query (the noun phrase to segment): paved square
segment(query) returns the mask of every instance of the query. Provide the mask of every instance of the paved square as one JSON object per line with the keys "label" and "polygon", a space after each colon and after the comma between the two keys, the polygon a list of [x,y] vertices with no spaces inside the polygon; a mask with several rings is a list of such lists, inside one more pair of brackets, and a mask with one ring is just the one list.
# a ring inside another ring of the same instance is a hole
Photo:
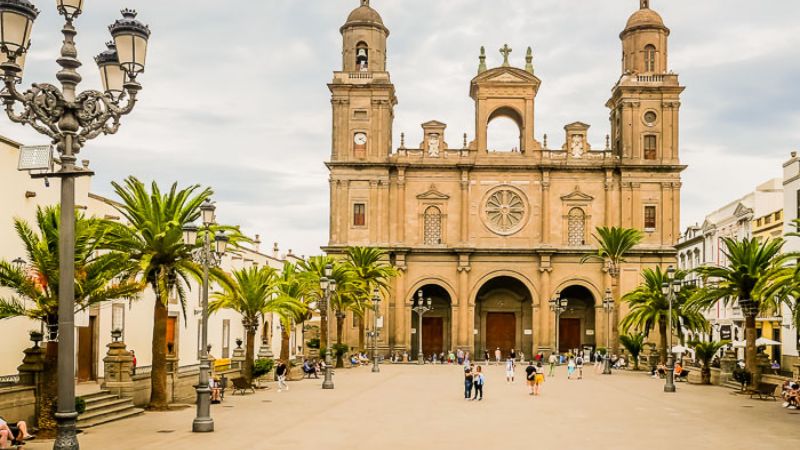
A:
{"label": "paved square", "polygon": [[[373,374],[368,367],[338,371],[335,391],[322,391],[317,379],[290,383],[289,392],[278,393],[273,389],[246,396],[227,396],[223,404],[212,407],[217,432],[203,435],[190,433],[194,408],[166,413],[153,413],[91,429],[79,436],[82,449],[210,449],[215,448],[300,450],[423,449],[532,449],[536,448],[639,449],[726,449],[771,450],[800,448],[800,413],[781,408],[779,402],[751,400],[745,396],[732,395],[729,389],[680,383],[675,396],[662,393],[663,380],[655,380],[642,373],[619,372],[611,376],[596,375],[588,366],[584,379],[567,381],[564,366],[544,384],[541,397],[528,397],[521,366],[517,369],[518,378],[515,384],[506,384],[501,366],[488,366],[484,402],[468,402],[463,399],[463,374],[458,366],[382,366],[380,374]],[[51,449],[51,444],[32,441],[27,450]]]}

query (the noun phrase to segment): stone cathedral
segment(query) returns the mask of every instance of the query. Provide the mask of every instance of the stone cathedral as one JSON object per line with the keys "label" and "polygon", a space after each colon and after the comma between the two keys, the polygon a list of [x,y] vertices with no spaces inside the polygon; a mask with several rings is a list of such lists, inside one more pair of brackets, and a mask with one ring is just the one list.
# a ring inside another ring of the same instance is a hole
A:
{"label": "stone cathedral", "polygon": [[[598,148],[590,146],[590,125],[576,121],[565,126],[563,136],[537,139],[535,116],[537,92],[547,86],[535,74],[530,49],[523,68],[512,66],[507,45],[501,50],[502,66],[490,68],[482,50],[477,75],[470,81],[469,94],[474,101],[475,127],[473,136],[449,135],[444,121],[429,120],[421,124],[421,139],[403,136],[399,148],[393,148],[393,119],[398,100],[388,69],[387,42],[390,32],[368,0],[362,0],[340,29],[343,38],[342,65],[329,85],[332,108],[332,149],[330,159],[330,240],[324,251],[338,256],[349,246],[375,246],[385,249],[399,273],[382,305],[379,349],[417,355],[420,331],[424,354],[460,349],[481,355],[485,349],[531,353],[552,351],[558,341],[559,350],[605,346],[607,337],[616,345],[618,319],[627,312],[619,304],[608,318],[601,302],[612,281],[601,262],[581,264],[581,256],[595,250],[593,231],[597,226],[625,226],[644,230],[646,237],[622,267],[619,284],[623,293],[639,284],[641,268],[675,263],[674,243],[679,233],[680,194],[679,127],[680,94],[684,89],[668,64],[669,30],[647,0],[642,0],[621,33],[622,55],[620,74],[608,101],[611,135],[594,138],[605,143]],[[508,150],[487,148],[489,124],[499,118],[511,119],[519,128],[519,144]],[[433,309],[420,321],[412,309],[419,291],[425,299],[432,298]],[[344,333],[350,346],[358,345],[358,318],[347,317]],[[566,308],[558,322],[548,302],[558,295],[569,300]]]}

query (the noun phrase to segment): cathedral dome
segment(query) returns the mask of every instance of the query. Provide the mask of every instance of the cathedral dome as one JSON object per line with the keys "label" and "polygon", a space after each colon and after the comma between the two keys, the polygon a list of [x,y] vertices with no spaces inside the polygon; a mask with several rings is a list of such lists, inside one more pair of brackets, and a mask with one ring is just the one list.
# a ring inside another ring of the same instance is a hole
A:
{"label": "cathedral dome", "polygon": [[643,28],[654,28],[667,29],[662,18],[656,11],[648,8],[642,8],[633,13],[626,24],[626,31],[629,30]]}
{"label": "cathedral dome", "polygon": [[369,5],[369,0],[362,0],[361,5],[350,13],[345,24],[343,25],[342,29],[360,25],[375,26],[382,29],[387,30],[379,13]]}

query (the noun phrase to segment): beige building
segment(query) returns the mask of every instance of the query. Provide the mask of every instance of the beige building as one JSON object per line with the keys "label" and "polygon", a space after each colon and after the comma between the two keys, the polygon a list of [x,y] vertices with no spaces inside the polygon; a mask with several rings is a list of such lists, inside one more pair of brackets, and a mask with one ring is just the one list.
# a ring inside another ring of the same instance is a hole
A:
{"label": "beige building", "polygon": [[[149,287],[133,302],[122,300],[103,303],[76,315],[75,341],[76,377],[79,382],[102,380],[104,376],[103,358],[111,341],[111,330],[117,328],[123,330],[123,339],[130,349],[135,350],[139,368],[151,365],[151,351],[154,296]],[[13,229],[13,218],[22,218],[36,229],[35,220],[36,208],[58,204],[60,188],[57,178],[46,183],[40,179],[31,179],[28,173],[16,171],[20,144],[0,135],[0,198],[4,207],[0,211],[0,259],[7,261],[26,257],[23,245]],[[185,318],[177,299],[170,300],[167,339],[173,349],[171,355],[181,367],[199,364],[201,288],[192,280]],[[24,356],[23,350],[31,346],[29,331],[39,329],[40,323],[24,318],[0,320],[0,328],[3,344],[0,348],[0,379],[15,375]],[[211,356],[226,359],[233,355],[237,338],[245,337],[240,315],[230,310],[223,310],[210,316],[208,342],[212,345]],[[226,271],[257,265],[266,265],[281,270],[285,261],[296,262],[300,259],[291,254],[280,254],[276,244],[267,252],[262,252],[258,243],[251,248],[241,249],[238,254],[229,254],[224,257],[221,266]],[[76,207],[84,215],[122,221],[111,200],[92,193],[91,177],[81,177],[76,182]],[[280,325],[277,319],[268,314],[258,331],[262,338],[266,338],[271,354],[278,355],[280,348]],[[292,355],[301,354],[304,346],[303,327],[298,325],[291,334],[290,347]],[[7,298],[15,294],[9,289],[0,287],[0,297]]]}
{"label": "beige building", "polygon": [[[482,50],[477,74],[470,83],[469,94],[475,103],[475,129],[472,138],[446,135],[446,123],[433,120],[422,124],[422,142],[413,145],[404,135],[399,149],[392,149],[394,109],[398,102],[387,66],[388,28],[368,0],[362,0],[341,28],[343,39],[342,66],[329,85],[333,110],[332,151],[329,163],[331,207],[329,253],[338,255],[349,245],[370,245],[385,248],[401,274],[393,282],[390,298],[382,304],[384,320],[379,345],[385,349],[417,355],[418,318],[411,310],[417,291],[433,299],[434,310],[421,321],[425,354],[459,348],[482,354],[484,349],[521,350],[527,355],[555,347],[555,320],[548,303],[559,291],[570,303],[560,320],[560,351],[586,346],[604,346],[609,332],[600,301],[612,282],[601,263],[580,264],[581,256],[594,250],[592,232],[598,226],[638,227],[647,235],[620,272],[623,292],[636,286],[642,267],[676,263],[673,245],[679,234],[680,195],[679,124],[680,95],[684,88],[668,65],[668,29],[646,0],[631,16],[620,36],[623,50],[620,76],[607,103],[612,132],[598,149],[590,145],[589,125],[577,121],[567,125],[557,146],[536,137],[536,94],[546,86],[535,74],[530,51],[522,68],[511,65],[508,46],[501,49],[502,65],[490,69]],[[519,142],[510,149],[488,148],[490,124],[501,117],[511,119],[519,129]],[[348,317],[346,334],[352,346],[357,342],[355,321]],[[612,324],[626,311],[616,311]],[[612,325],[612,341],[617,327]]]}

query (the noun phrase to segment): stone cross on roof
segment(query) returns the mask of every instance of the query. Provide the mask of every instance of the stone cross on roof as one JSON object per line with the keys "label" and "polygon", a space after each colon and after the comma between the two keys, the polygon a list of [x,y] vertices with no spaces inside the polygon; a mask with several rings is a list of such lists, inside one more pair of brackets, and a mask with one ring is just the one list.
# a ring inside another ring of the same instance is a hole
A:
{"label": "stone cross on roof", "polygon": [[500,53],[502,54],[504,58],[504,63],[503,61],[502,67],[508,67],[510,66],[509,61],[509,55],[513,50],[507,45],[509,44],[505,44],[503,48],[500,49]]}
{"label": "stone cross on roof", "polygon": [[361,0],[361,5],[364,6],[369,6],[369,0]]}
{"label": "stone cross on roof", "polygon": [[649,5],[650,1],[648,0],[640,0],[640,8],[643,9],[649,9]]}

